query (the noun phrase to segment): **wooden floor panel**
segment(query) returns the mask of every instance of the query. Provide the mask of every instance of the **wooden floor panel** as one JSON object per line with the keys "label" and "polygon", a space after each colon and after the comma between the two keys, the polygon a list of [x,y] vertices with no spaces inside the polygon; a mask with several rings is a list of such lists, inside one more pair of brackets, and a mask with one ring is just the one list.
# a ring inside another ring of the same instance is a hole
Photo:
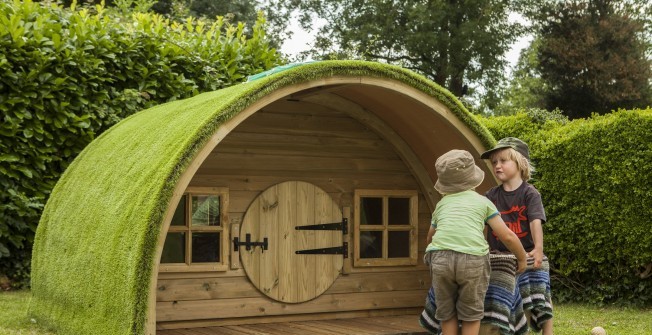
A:
{"label": "wooden floor panel", "polygon": [[289,334],[298,335],[306,334],[311,335],[317,334],[322,335],[396,335],[400,334],[407,335],[427,334],[418,322],[418,315],[406,315],[404,316],[389,316],[346,319],[311,321],[283,322],[276,323],[195,328],[164,330],[158,330],[156,335],[285,335]]}

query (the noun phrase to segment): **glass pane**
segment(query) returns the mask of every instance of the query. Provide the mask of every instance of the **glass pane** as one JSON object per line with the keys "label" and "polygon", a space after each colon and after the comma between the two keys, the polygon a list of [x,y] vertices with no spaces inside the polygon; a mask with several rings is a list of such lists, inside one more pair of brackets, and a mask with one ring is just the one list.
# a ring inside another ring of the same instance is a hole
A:
{"label": "glass pane", "polygon": [[191,209],[192,207],[192,226],[220,226],[220,197],[215,195],[210,195],[208,196],[192,196]]}
{"label": "glass pane", "polygon": [[388,225],[410,225],[410,198],[388,198]]}
{"label": "glass pane", "polygon": [[171,223],[172,226],[185,226],[186,209],[186,205],[185,207],[187,196],[183,195],[180,200],[173,216]]}
{"label": "glass pane", "polygon": [[181,232],[173,232],[167,234],[162,253],[161,259],[161,263],[185,263],[185,233]]}
{"label": "glass pane", "polygon": [[361,197],[360,202],[360,225],[382,225],[383,223],[382,217],[383,213],[383,203],[382,198],[373,198]]}
{"label": "glass pane", "polygon": [[382,249],[383,231],[360,231],[360,258],[382,258]]}
{"label": "glass pane", "polygon": [[390,231],[388,237],[388,258],[405,258],[410,257],[410,231]]}
{"label": "glass pane", "polygon": [[192,233],[192,263],[205,262],[219,262],[220,238],[220,233],[198,233],[194,232],[196,233]]}

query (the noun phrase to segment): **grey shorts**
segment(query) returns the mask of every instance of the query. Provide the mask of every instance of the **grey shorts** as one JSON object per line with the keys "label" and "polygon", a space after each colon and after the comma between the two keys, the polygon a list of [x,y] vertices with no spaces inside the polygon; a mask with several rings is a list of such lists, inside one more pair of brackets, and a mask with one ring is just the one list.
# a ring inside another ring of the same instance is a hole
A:
{"label": "grey shorts", "polygon": [[437,307],[435,316],[438,320],[445,321],[457,316],[458,321],[472,321],[481,320],[484,315],[484,299],[488,287],[490,275],[490,258],[488,254],[483,256],[471,255],[448,250],[428,252],[425,257],[430,265],[432,282],[435,293],[435,302]]}

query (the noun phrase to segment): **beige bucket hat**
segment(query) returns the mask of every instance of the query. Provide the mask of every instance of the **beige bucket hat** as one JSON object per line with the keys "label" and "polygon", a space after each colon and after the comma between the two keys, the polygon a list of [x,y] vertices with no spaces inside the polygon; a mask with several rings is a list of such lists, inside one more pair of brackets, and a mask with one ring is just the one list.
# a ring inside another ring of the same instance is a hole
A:
{"label": "beige bucket hat", "polygon": [[467,151],[454,149],[439,157],[436,161],[435,165],[438,179],[434,187],[437,191],[443,194],[451,194],[473,189],[481,184],[484,178],[484,173],[475,163],[473,156]]}

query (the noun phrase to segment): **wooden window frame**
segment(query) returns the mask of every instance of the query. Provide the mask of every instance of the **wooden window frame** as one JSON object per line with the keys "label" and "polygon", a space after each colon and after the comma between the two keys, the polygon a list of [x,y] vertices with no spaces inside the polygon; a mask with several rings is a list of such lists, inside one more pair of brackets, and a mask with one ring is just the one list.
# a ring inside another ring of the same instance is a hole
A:
{"label": "wooden window frame", "polygon": [[[418,244],[418,192],[415,190],[380,190],[358,189],[354,191],[354,236],[353,267],[360,267],[389,266],[405,266],[417,264]],[[382,225],[361,225],[360,221],[360,201],[361,197],[369,197],[382,198],[383,204],[383,221]],[[360,258],[360,231],[383,231],[383,240],[382,244],[383,248],[383,258]],[[393,197],[398,198],[410,198],[410,220],[409,225],[388,225],[388,199]],[[409,257],[399,258],[388,258],[388,236],[390,231],[410,231],[410,246]]]}
{"label": "wooden window frame", "polygon": [[[185,233],[185,263],[160,263],[159,268],[159,272],[199,272],[222,271],[228,271],[228,259],[227,261],[229,246],[229,227],[227,227],[228,219],[229,197],[229,189],[225,187],[188,187],[183,195],[187,196],[185,207],[185,226],[176,226],[170,225],[168,233],[181,232]],[[191,210],[191,202],[193,196],[220,196],[220,226],[202,226],[192,227],[190,224],[192,215]],[[220,262],[202,263],[191,264],[192,246],[192,232],[220,232],[220,250],[218,250]]]}

